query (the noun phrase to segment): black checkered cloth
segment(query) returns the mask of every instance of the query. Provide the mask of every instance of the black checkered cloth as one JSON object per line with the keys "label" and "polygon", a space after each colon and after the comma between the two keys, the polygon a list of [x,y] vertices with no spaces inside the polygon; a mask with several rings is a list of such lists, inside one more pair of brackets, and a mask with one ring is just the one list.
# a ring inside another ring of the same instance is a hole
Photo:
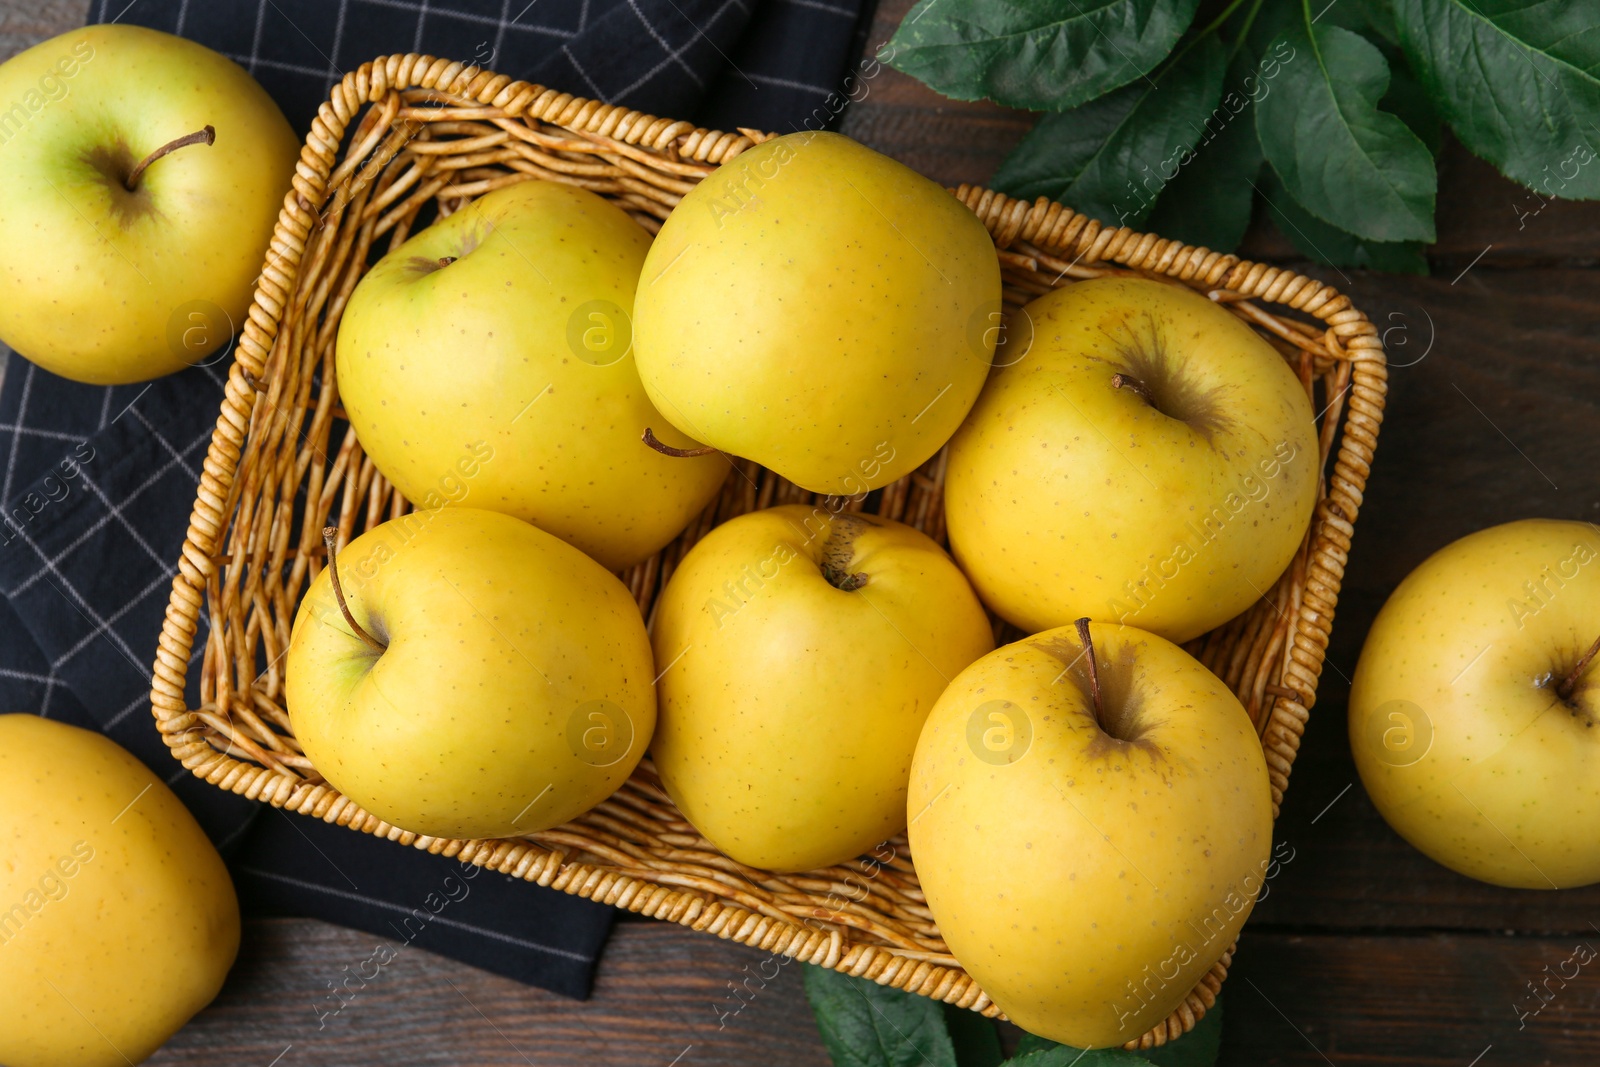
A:
{"label": "black checkered cloth", "polygon": [[[140,757],[175,789],[227,857],[247,913],[315,916],[432,950],[567,995],[586,996],[613,910],[263,806],[206,785],[173,761],[151,721],[148,693],[157,639],[206,449],[219,408],[229,353],[156,383],[108,388],[71,384],[0,348],[6,366],[0,409],[0,710],[25,710],[102,731]],[[843,103],[834,93],[862,45],[870,0],[135,0],[95,0],[89,21],[134,23],[188,36],[237,60],[267,88],[302,134],[340,75],[381,54],[418,52],[471,61],[516,77],[715,128],[815,129]],[[201,631],[189,672],[192,705],[205,637]],[[338,1023],[335,1012],[317,1020],[317,1029]]]}

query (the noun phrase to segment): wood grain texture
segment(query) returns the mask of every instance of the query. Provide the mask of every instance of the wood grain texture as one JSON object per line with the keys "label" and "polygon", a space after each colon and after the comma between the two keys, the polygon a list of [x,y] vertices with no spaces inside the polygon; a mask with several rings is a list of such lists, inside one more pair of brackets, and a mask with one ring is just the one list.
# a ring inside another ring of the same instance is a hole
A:
{"label": "wood grain texture", "polygon": [[[241,955],[221,996],[148,1062],[159,1066],[232,1064],[277,1066],[378,1067],[457,1064],[484,1067],[631,1065],[826,1067],[828,1061],[801,989],[800,963],[780,965],[762,953],[664,923],[620,923],[602,960],[592,1000],[576,1002],[395,942],[317,922],[286,919],[248,921]],[[342,983],[381,943],[399,952],[370,982],[350,981],[354,994],[337,1016],[321,1016],[330,1007],[329,982]]]}
{"label": "wood grain texture", "polygon": [[1488,935],[1429,934],[1407,937],[1284,935],[1247,930],[1228,987],[1221,1064],[1243,1067],[1530,1067],[1534,1065],[1593,1065],[1600,1036],[1600,935],[1559,938],[1511,938]]}
{"label": "wood grain texture", "polygon": [[[1381,821],[1356,780],[1345,737],[1343,700],[1366,627],[1395,582],[1433,550],[1474,528],[1529,515],[1600,518],[1600,274],[1578,268],[1595,262],[1600,203],[1552,202],[1535,216],[1538,202],[1455,145],[1441,159],[1435,278],[1412,279],[1298,266],[1348,290],[1387,334],[1392,363],[1390,410],[1344,588],[1320,702],[1312,715],[1277,834],[1296,849],[1245,931],[1228,990],[1224,1065],[1468,1064],[1492,1044],[1478,1065],[1593,1064],[1600,1041],[1600,982],[1591,963],[1520,1029],[1518,1013],[1538,1006],[1526,986],[1568,960],[1578,939],[1600,946],[1600,888],[1552,893],[1495,889],[1454,875],[1414,852]],[[328,984],[371,953],[376,938],[309,920],[249,922],[244,950],[224,994],[152,1060],[153,1064],[328,1064],[629,1064],[760,1064],[766,1067],[813,1067],[827,1063],[791,964],[720,1030],[718,1012],[731,1009],[729,984],[760,968],[763,954],[666,924],[620,923],[590,1002],[573,1003],[415,949],[406,950],[320,1031],[317,1010]],[[845,115],[842,130],[946,183],[984,182],[1033,121],[1030,115],[990,105],[949,102],[885,67]],[[0,0],[0,58],[82,22],[85,0]],[[1260,224],[1247,239],[1246,255],[1291,262],[1294,250]],[[910,0],[884,0],[867,40],[868,50],[889,39]]]}
{"label": "wood grain texture", "polygon": [[1391,402],[1341,597],[1318,705],[1312,713],[1276,833],[1297,850],[1245,931],[1242,946],[1251,943],[1256,927],[1364,930],[1474,929],[1534,932],[1591,932],[1589,921],[1600,922],[1600,886],[1554,893],[1490,887],[1451,873],[1414,851],[1383,823],[1359,784],[1346,740],[1345,699],[1365,632],[1393,586],[1432,552],[1475,529],[1530,516],[1600,521],[1600,298],[1600,274],[1586,269],[1500,270],[1479,265],[1459,278],[1409,278],[1351,273],[1349,282],[1325,268],[1312,272],[1348,289],[1389,334]]}
{"label": "wood grain texture", "polygon": [[0,0],[0,62],[33,45],[83,24],[90,5],[89,0]]}

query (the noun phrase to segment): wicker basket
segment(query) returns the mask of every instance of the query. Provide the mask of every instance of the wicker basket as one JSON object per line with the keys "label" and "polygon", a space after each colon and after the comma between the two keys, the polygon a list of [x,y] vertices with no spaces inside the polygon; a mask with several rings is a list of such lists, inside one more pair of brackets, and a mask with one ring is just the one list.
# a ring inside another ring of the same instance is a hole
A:
{"label": "wicker basket", "polygon": [[[446,840],[416,836],[375,818],[331,788],[307,761],[289,728],[281,663],[297,603],[322,561],[324,521],[339,526],[342,542],[411,508],[375,469],[341,415],[334,380],[334,343],[340,314],[379,242],[392,249],[407,237],[430,200],[442,215],[493,189],[534,177],[577,185],[612,199],[652,232],[694,183],[765,136],[711,131],[559,93],[455,62],[416,55],[383,57],[346,76],[319,111],[284,203],[229,375],[160,636],[152,693],[153,714],[174,756],[196,775],[228,791],[571,893],[993,1015],[999,1011],[950,954],[926,906],[902,836],[862,863],[784,877],[743,867],[716,852],[674,809],[647,760],[618,794],[572,824],[517,840]],[[1287,573],[1253,610],[1188,646],[1241,697],[1263,739],[1276,814],[1315,694],[1353,528],[1382,415],[1386,388],[1385,358],[1374,326],[1337,290],[1295,273],[1101,224],[1048,201],[1024,202],[964,185],[953,192],[983,220],[997,244],[1009,307],[1073,280],[1120,272],[1165,276],[1190,284],[1258,329],[1296,368],[1320,415],[1324,482],[1307,541]],[[623,576],[648,617],[655,594],[691,545],[719,521],[753,509],[816,498],[749,462],[742,477],[730,477],[719,500],[668,549]],[[910,477],[849,505],[908,522],[942,541],[943,452]],[[1168,1020],[1129,1047],[1157,1046],[1191,1028],[1212,1003],[1233,954],[1231,948]],[[186,676],[198,657],[200,707],[186,705]],[[203,608],[211,623],[202,657],[193,648]]]}

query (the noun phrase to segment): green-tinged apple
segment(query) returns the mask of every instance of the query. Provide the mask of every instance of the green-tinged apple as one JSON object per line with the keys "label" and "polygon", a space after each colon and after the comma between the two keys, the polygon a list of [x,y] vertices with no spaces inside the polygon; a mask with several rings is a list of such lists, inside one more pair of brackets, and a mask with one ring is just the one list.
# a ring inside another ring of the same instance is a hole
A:
{"label": "green-tinged apple", "polygon": [[752,867],[795,872],[845,862],[902,830],[910,761],[923,721],[950,677],[994,647],[991,627],[975,595],[953,562],[932,540],[908,526],[883,518],[794,505],[747,513],[712,530],[690,551],[661,594],[652,634],[660,675],[660,718],[652,753],[667,792],[698,831],[734,859]]}
{"label": "green-tinged apple", "polygon": [[0,715],[0,1006],[0,1061],[12,1067],[121,1067],[144,1060],[216,996],[235,957],[240,937],[240,913],[229,873],[207,836],[178,798],[140,761],[101,734],[27,714]]}
{"label": "green-tinged apple", "polygon": [[666,221],[650,250],[640,282],[636,328],[640,374],[654,404],[677,429],[709,446],[759,462],[810,491],[858,495],[907,475],[937,452],[959,425],[983,386],[998,334],[1001,277],[993,244],[978,217],[940,186],[893,160],[836,133],[804,132],[769,140],[719,167],[685,195]]}
{"label": "green-tinged apple", "polygon": [[182,38],[133,25],[92,25],[41,43],[0,65],[0,319],[0,338],[38,366],[74,380],[99,384],[138,382],[168,374],[212,355],[240,328],[299,154],[299,140],[271,98],[242,68],[216,52]]}
{"label": "green-tinged apple", "polygon": [[1349,735],[1357,768],[1373,804],[1399,834],[1432,859],[1460,873],[1494,884],[1522,888],[1563,888],[1600,882],[1600,674],[1593,661],[1600,631],[1600,533],[1588,522],[1530,519],[1501,525],[1466,536],[1431,555],[1394,590],[1369,631],[1356,669],[1349,701]]}
{"label": "green-tinged apple", "polygon": [[[731,466],[723,456],[667,457],[644,444],[641,431],[650,427],[670,448],[694,445],[664,422],[644,392],[631,350],[631,310],[650,235],[622,211],[592,192],[551,182],[527,181],[484,196],[411,238],[380,261],[359,283],[342,318],[337,345],[338,389],[363,447],[401,492],[421,506],[435,493],[447,501],[513,514],[578,547],[614,571],[625,568],[661,549],[714,499]],[[464,463],[476,468],[465,484],[456,475]]]}
{"label": "green-tinged apple", "polygon": [[1080,617],[1132,625],[1182,643],[1240,614],[1273,587],[1305,537],[1318,490],[1319,455],[1313,410],[1298,377],[1265,341],[1236,317],[1180,285],[1119,276],[1083,282],[1053,291],[1018,312],[996,358],[997,370],[950,447],[945,503],[952,550],[988,607],[1029,633],[1066,624]]}
{"label": "green-tinged apple", "polygon": [[656,712],[650,644],[636,602],[616,577],[566,543],[516,518],[470,507],[416,512],[384,524],[350,542],[313,581],[295,620],[286,665],[287,705],[295,735],[315,767],[331,784],[374,815],[407,831],[447,838],[498,838],[530,833],[566,822],[608,797],[629,775],[650,743]]}
{"label": "green-tinged apple", "polygon": [[1050,630],[996,650],[956,676],[933,709],[916,750],[908,802],[909,841],[929,907],[953,954],[1014,1023],[1049,1039],[1083,1048],[1119,1045],[1142,1035],[1176,1008],[1234,941],[1269,873],[1273,800],[1261,744],[1243,706],[1218,678],[1179,647],[1152,633],[1084,620],[1081,626]]}

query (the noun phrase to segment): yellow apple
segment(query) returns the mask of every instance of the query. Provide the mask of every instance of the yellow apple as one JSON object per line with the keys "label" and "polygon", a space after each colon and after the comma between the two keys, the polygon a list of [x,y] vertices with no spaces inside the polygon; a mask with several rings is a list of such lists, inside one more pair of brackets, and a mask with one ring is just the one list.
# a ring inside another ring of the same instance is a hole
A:
{"label": "yellow apple", "polygon": [[[495,838],[530,833],[566,822],[608,797],[629,775],[650,742],[656,711],[649,641],[636,602],[617,578],[571,546],[518,519],[478,509],[450,508],[415,513],[386,523],[352,541],[314,581],[297,613],[286,662],[287,705],[293,728],[307,756],[332,785],[380,818],[415,833],[448,838]],[[346,620],[331,582],[334,568],[358,631]]]}
{"label": "yellow apple", "polygon": [[938,699],[917,746],[908,801],[909,841],[929,907],[954,955],[1009,1017],[1028,1031],[1077,1047],[1115,1046],[1138,1037],[1169,1014],[1237,937],[1268,872],[1272,816],[1269,780],[1260,742],[1244,709],[1224,684],[1184,651],[1160,637],[1131,628],[1097,623],[1088,626],[1092,655],[1072,627],[1051,630],[998,649],[963,671]]}
{"label": "yellow apple", "polygon": [[143,1061],[217,994],[237,952],[241,930],[238,904],[228,872],[205,834],[175,795],[138,760],[102,735],[31,715],[0,715],[0,997],[5,1022],[0,1028],[0,1061],[12,1067],[119,1067]]}
{"label": "yellow apple", "polygon": [[1118,276],[1077,283],[1034,300],[1019,313],[996,361],[997,370],[950,447],[945,501],[952,551],[988,607],[1028,632],[1057,627],[1081,617],[1132,625],[1182,643],[1235,617],[1268,591],[1291,561],[1308,528],[1317,492],[1319,456],[1313,411],[1297,376],[1265,341],[1232,315],[1181,285]]}
{"label": "yellow apple", "polygon": [[725,164],[685,195],[663,226],[646,260],[638,294],[636,332],[640,373],[654,405],[685,435],[753,461],[814,492],[855,495],[894,481],[924,463],[948,440],[979,394],[993,353],[1000,300],[999,266],[992,241],[976,216],[937,184],[841,135],[809,131],[770,140]]}
{"label": "yellow apple", "polygon": [[[211,354],[239,330],[300,150],[298,139],[268,94],[236,63],[190,40],[130,25],[92,25],[41,43],[0,65],[0,309],[0,337],[24,356],[53,373],[97,385],[136,382],[172,373]],[[210,127],[215,143],[191,143],[134,171],[159,148]]]}
{"label": "yellow apple", "polygon": [[620,209],[591,192],[556,183],[528,181],[488,194],[411,238],[372,268],[354,291],[337,335],[339,392],[363,446],[386,477],[419,506],[460,502],[517,516],[576,546],[615,571],[657,552],[714,499],[730,467],[724,457],[669,458],[644,445],[640,434],[647,427],[675,448],[693,444],[665,423],[645,395],[631,350],[630,309],[650,236]]}
{"label": "yellow apple", "polygon": [[1498,885],[1525,888],[1567,888],[1600,880],[1600,675],[1584,657],[1600,636],[1600,532],[1587,522],[1532,519],[1497,526],[1467,536],[1431,555],[1396,588],[1367,634],[1349,700],[1349,735],[1357,768],[1374,805],[1396,831],[1430,858],[1460,873]]}
{"label": "yellow apple", "polygon": [[744,514],[716,528],[693,547],[661,594],[653,631],[662,706],[652,754],[668,792],[690,822],[727,855],[750,866],[787,872],[843,863],[903,829],[909,764],[923,720],[949,678],[994,646],[990,623],[963,576],[940,547],[916,529],[886,519],[794,505]]}

